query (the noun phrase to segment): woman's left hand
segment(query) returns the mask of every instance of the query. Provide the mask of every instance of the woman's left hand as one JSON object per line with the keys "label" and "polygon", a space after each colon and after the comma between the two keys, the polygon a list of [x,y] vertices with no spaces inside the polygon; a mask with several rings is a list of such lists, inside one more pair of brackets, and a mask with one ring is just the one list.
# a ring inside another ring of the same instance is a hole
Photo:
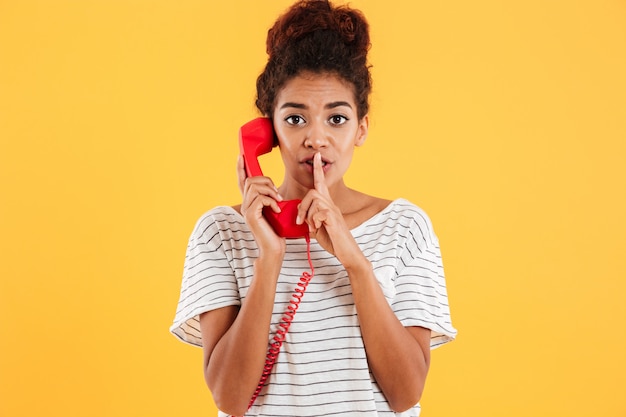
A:
{"label": "woman's left hand", "polygon": [[[325,181],[320,153],[314,157],[314,188],[307,193],[300,204],[298,217],[309,225],[310,234],[327,251],[337,257],[348,273],[370,369],[393,410],[401,412],[415,405],[420,399],[430,362],[430,330],[419,327],[404,327],[394,313],[386,299],[378,282],[371,264],[364,255],[357,244],[339,208],[334,204]],[[388,355],[390,351],[394,352],[393,358]]]}
{"label": "woman's left hand", "polygon": [[337,257],[344,266],[348,267],[347,263],[357,261],[363,255],[352,235],[339,208],[333,202],[326,184],[322,164],[321,153],[316,153],[313,165],[314,187],[305,196],[299,206],[297,222],[301,223],[306,222],[309,227],[309,234],[327,251]]}

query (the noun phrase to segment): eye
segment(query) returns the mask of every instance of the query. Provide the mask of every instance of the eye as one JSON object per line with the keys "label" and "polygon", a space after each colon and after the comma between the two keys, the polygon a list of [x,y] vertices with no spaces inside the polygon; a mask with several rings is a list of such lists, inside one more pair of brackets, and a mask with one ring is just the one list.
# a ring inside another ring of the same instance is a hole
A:
{"label": "eye", "polygon": [[305,122],[304,118],[298,115],[292,115],[285,118],[285,120],[286,122],[291,125],[303,125]]}
{"label": "eye", "polygon": [[331,125],[341,125],[347,122],[348,120],[348,118],[342,115],[334,115],[330,117],[329,121]]}

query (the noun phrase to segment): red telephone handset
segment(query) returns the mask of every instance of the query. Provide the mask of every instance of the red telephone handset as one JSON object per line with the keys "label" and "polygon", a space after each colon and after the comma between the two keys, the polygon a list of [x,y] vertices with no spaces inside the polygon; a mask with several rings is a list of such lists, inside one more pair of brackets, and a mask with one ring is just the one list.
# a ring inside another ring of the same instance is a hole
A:
{"label": "red telephone handset", "polygon": [[[258,160],[258,156],[271,152],[274,145],[274,133],[271,120],[267,118],[261,117],[253,120],[245,124],[240,128],[239,137],[240,152],[244,159],[246,171],[248,176],[263,176]],[[277,203],[281,209],[281,213],[276,213],[269,207],[265,207],[263,213],[268,222],[274,229],[279,236],[287,238],[299,238],[308,236],[308,227],[306,223],[299,225],[295,221],[297,214],[299,204],[301,200],[285,200]]]}

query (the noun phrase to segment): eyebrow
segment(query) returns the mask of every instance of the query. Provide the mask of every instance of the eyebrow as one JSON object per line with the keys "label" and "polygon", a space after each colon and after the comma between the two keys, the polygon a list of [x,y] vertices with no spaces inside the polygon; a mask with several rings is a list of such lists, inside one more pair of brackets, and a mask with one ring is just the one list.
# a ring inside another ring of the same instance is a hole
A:
{"label": "eyebrow", "polygon": [[[325,105],[324,108],[327,109],[332,109],[343,106],[346,106],[352,109],[352,107],[349,102],[343,101],[335,101],[337,102],[332,102]],[[303,109],[307,109],[307,106],[305,104],[293,102],[287,102],[280,106],[280,109],[289,108]]]}

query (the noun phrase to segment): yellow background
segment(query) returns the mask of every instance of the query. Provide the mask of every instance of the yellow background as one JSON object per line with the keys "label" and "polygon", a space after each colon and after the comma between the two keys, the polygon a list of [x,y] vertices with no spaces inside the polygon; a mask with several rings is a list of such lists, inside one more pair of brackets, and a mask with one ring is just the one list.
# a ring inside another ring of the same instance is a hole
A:
{"label": "yellow background", "polygon": [[[460,331],[457,341],[434,352],[432,369],[423,398],[424,416],[626,416],[626,299],[626,3],[622,1],[401,1],[353,0],[370,17],[374,84],[369,139],[357,154],[347,181],[356,188],[388,198],[405,197],[428,210],[441,241],[454,323]],[[212,401],[202,379],[200,350],[181,344],[167,332],[175,310],[187,239],[197,218],[213,205],[238,203],[235,169],[237,127],[257,114],[253,106],[255,78],[265,64],[264,39],[267,28],[290,1],[110,0],[0,0],[0,416],[143,416],[214,415]],[[265,162],[266,172],[280,180],[279,158],[271,154]]]}

